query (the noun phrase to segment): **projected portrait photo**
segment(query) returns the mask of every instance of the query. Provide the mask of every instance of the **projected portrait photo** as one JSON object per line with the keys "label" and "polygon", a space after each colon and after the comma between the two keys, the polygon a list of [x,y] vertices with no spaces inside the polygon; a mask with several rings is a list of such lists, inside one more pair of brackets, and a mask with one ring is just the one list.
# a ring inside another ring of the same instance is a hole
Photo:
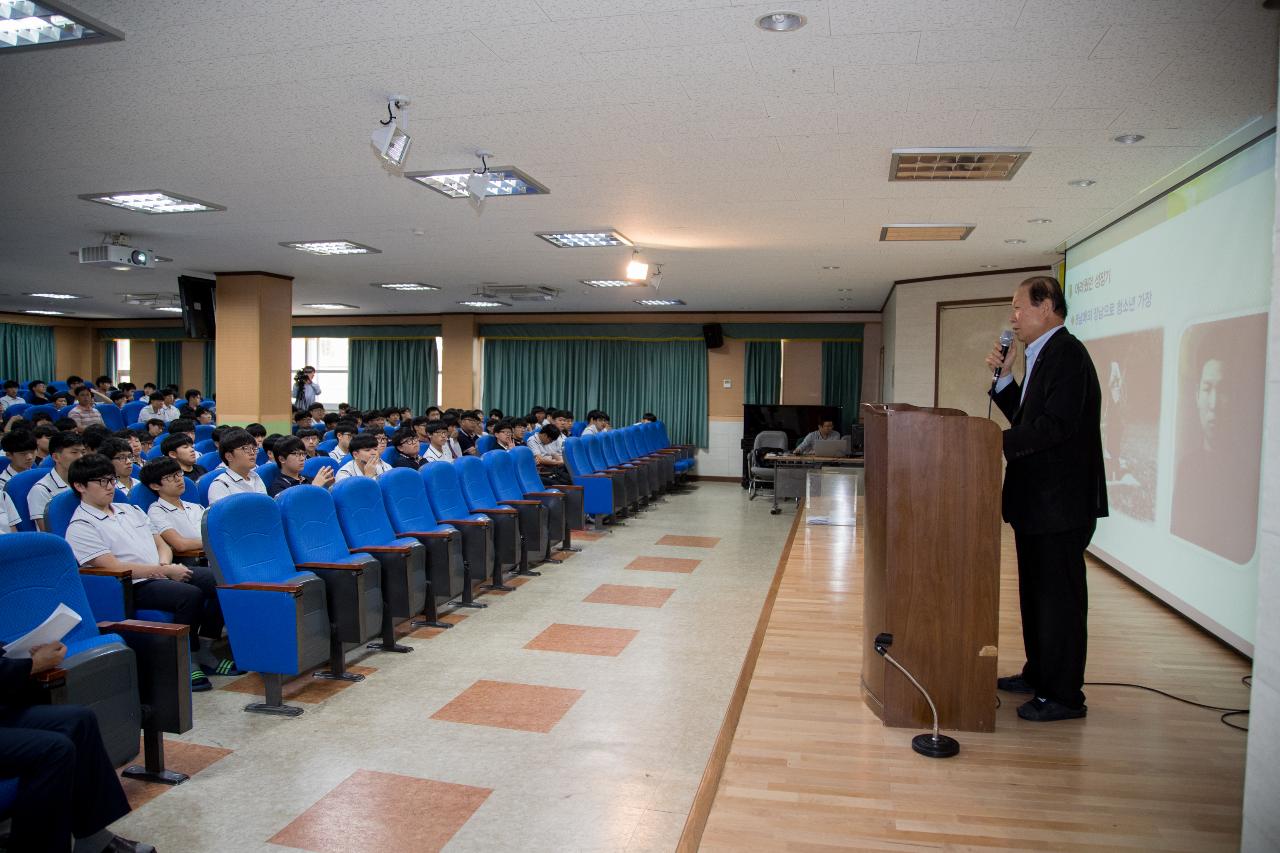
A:
{"label": "projected portrait photo", "polygon": [[1107,491],[1111,510],[1141,521],[1153,522],[1155,517],[1159,428],[1162,398],[1161,389],[1163,329],[1153,329],[1086,341],[1102,386],[1102,430]]}
{"label": "projected portrait photo", "polygon": [[1247,563],[1252,557],[1256,546],[1267,320],[1264,313],[1194,325],[1184,333],[1179,350],[1176,458],[1171,533],[1236,563]]}

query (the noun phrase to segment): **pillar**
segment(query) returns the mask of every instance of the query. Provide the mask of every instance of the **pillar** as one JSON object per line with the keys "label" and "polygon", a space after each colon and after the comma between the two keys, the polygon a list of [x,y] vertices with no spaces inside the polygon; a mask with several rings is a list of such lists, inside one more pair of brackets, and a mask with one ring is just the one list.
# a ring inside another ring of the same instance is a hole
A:
{"label": "pillar", "polygon": [[447,314],[442,316],[441,384],[442,388],[441,398],[445,407],[474,408],[480,404],[477,378],[482,354],[476,335],[475,316],[468,314]]}
{"label": "pillar", "polygon": [[216,274],[216,373],[218,421],[223,424],[244,425],[254,422],[262,423],[269,432],[289,433],[291,426],[291,397],[292,277],[265,272],[233,272]]}

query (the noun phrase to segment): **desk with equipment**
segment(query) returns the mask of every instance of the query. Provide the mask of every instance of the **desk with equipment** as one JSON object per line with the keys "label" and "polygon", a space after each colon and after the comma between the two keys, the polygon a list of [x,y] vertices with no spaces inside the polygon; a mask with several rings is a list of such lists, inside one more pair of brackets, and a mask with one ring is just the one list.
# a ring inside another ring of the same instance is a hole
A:
{"label": "desk with equipment", "polygon": [[[855,454],[849,452],[849,443],[847,439],[818,442],[818,452],[811,454],[778,453],[765,455],[765,460],[773,464],[775,471],[771,514],[780,514],[779,499],[805,498],[808,485],[808,473],[814,469],[828,467],[862,467],[864,463],[861,449]],[[830,453],[833,448],[823,448],[822,445],[839,445],[839,455]]]}

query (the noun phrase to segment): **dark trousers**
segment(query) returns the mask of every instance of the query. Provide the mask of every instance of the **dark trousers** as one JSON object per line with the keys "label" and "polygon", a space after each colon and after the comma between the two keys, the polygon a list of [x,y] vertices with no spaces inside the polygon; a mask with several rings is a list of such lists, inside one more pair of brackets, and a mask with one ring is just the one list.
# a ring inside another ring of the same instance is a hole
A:
{"label": "dark trousers", "polygon": [[72,836],[85,837],[93,834],[131,811],[105,749],[94,712],[80,706],[0,707],[0,777],[19,778],[18,796],[13,809],[9,850],[30,853],[68,853]]}
{"label": "dark trousers", "polygon": [[1027,658],[1022,675],[1036,690],[1037,695],[1077,709],[1084,703],[1083,685],[1086,661],[1088,596],[1085,574],[1084,551],[1092,537],[1096,524],[1083,528],[1046,534],[1023,534],[1014,529],[1018,563],[1019,593],[1024,643]]}
{"label": "dark trousers", "polygon": [[134,606],[139,609],[161,610],[173,613],[175,624],[191,625],[190,646],[193,653],[198,649],[200,636],[216,639],[220,637],[224,625],[223,618],[216,592],[216,578],[211,568],[191,567],[192,577],[185,582],[162,578],[147,580],[134,585]]}

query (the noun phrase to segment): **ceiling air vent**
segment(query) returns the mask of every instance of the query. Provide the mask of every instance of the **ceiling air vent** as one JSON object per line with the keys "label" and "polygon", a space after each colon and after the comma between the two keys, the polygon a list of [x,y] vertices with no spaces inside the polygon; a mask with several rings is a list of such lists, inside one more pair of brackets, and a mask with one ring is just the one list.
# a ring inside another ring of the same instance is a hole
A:
{"label": "ceiling air vent", "polygon": [[882,226],[880,234],[880,242],[925,241],[963,241],[976,227],[972,224],[890,224]]}
{"label": "ceiling air vent", "polygon": [[486,284],[476,294],[513,302],[547,302],[556,299],[561,291],[556,288],[545,286],[515,285],[500,285]]}
{"label": "ceiling air vent", "polygon": [[893,149],[891,160],[890,181],[963,180],[967,181],[1010,180],[1029,156],[1031,150],[1023,148],[991,148],[987,149],[953,148]]}

